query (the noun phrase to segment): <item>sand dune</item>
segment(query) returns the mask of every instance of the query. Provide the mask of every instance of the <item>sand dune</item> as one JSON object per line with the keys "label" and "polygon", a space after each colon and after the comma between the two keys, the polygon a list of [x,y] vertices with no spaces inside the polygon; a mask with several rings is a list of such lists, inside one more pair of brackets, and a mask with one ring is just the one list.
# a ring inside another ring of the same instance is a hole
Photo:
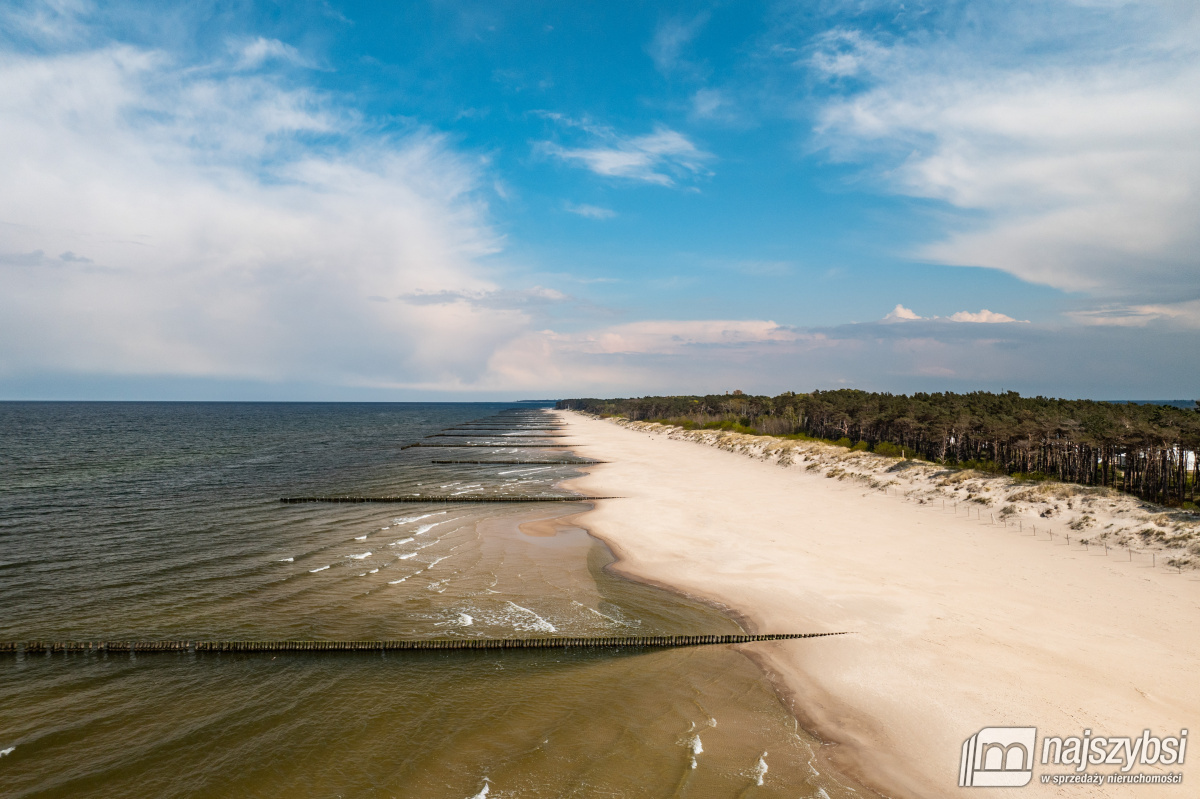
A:
{"label": "sand dune", "polygon": [[[761,632],[854,631],[848,636],[746,647],[778,684],[803,724],[829,742],[827,763],[892,797],[988,796],[1194,796],[1200,771],[1190,766],[1200,755],[1191,752],[1182,766],[1135,765],[1130,773],[1184,773],[1182,785],[1116,786],[1044,785],[1040,775],[1074,773],[1072,765],[1036,766],[1033,782],[1024,788],[958,789],[960,752],[965,739],[987,726],[1035,726],[1040,736],[1105,736],[1176,735],[1200,718],[1200,613],[1200,583],[1194,572],[1178,574],[1100,547],[1085,549],[989,523],[991,514],[969,519],[929,503],[920,505],[856,481],[837,481],[809,471],[560,411],[582,455],[609,461],[574,483],[576,490],[624,498],[604,501],[578,521],[618,552],[621,572],[725,605]],[[1089,769],[1107,774],[1120,770],[1111,764]]]}

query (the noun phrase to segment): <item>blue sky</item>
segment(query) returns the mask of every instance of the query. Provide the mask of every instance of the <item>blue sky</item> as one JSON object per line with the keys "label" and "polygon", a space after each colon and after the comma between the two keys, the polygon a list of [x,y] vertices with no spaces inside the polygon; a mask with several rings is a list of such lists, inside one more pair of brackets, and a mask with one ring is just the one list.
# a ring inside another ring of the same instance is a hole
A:
{"label": "blue sky", "polygon": [[1200,397],[1200,52],[1200,20],[1192,2],[1061,2],[342,3],[95,4],[69,1],[6,4],[0,34],[0,398],[457,399],[860,387],[886,391],[1004,389],[1069,397]]}

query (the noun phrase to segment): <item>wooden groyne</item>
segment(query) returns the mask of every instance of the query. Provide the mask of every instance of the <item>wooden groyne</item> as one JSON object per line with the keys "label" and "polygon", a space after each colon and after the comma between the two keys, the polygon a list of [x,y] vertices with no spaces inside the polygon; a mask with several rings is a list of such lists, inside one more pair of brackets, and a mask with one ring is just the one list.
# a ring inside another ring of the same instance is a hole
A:
{"label": "wooden groyne", "polygon": [[495,429],[562,429],[564,425],[554,424],[540,424],[526,425],[504,424],[473,422],[452,426],[444,429],[468,429],[472,428]]}
{"label": "wooden groyne", "polygon": [[514,438],[557,438],[570,437],[570,434],[544,434],[540,433],[524,434],[509,433],[501,434],[489,435],[474,433],[439,433],[425,437],[429,438],[451,437],[472,438],[501,438],[505,437]]}
{"label": "wooden groyne", "polygon": [[594,460],[579,460],[573,461],[559,460],[452,460],[431,460],[430,464],[473,464],[478,465],[482,464],[505,465],[588,465],[606,463],[606,461]]}
{"label": "wooden groyne", "polygon": [[443,444],[415,442],[404,446],[400,449],[406,449],[419,447],[434,448],[507,448],[512,447],[535,448],[563,448],[575,445],[559,444],[525,443],[499,443],[491,444],[451,443]]}
{"label": "wooden groyne", "polygon": [[185,640],[151,641],[48,641],[0,642],[0,654],[137,653],[196,652],[200,653],[325,652],[366,652],[432,650],[491,650],[591,648],[665,648],[747,643],[815,638],[844,635],[844,631],[829,633],[782,634],[671,635],[657,636],[509,638],[477,639],[351,640],[332,641],[304,640],[266,640],[256,641],[234,640],[207,641]]}
{"label": "wooden groyne", "polygon": [[286,504],[307,503],[483,503],[506,502],[578,502],[605,499],[616,499],[620,497],[600,496],[557,495],[502,495],[465,494],[461,495],[419,495],[372,497],[360,496],[327,496],[283,497],[279,501]]}
{"label": "wooden groyne", "polygon": [[461,429],[487,429],[510,430],[559,430],[564,428],[560,425],[514,425],[492,424],[474,424],[469,424],[452,426],[444,429],[456,430]]}

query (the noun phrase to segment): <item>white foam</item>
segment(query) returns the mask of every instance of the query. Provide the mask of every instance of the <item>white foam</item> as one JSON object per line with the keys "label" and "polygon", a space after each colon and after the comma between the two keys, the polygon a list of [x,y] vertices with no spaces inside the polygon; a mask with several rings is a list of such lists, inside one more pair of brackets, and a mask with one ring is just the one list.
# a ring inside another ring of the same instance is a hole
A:
{"label": "white foam", "polygon": [[279,560],[279,562],[294,562],[294,557],[287,557],[289,558],[284,558]]}
{"label": "white foam", "polygon": [[392,520],[394,525],[398,525],[417,521],[437,515],[442,515],[449,512],[447,511],[443,511],[439,512],[434,512],[412,517],[399,517]]}
{"label": "white foam", "polygon": [[10,754],[17,748],[13,746],[0,751],[0,757],[6,756]]}
{"label": "white foam", "polygon": [[535,621],[524,626],[525,629],[547,632],[557,632],[557,628],[552,624],[531,610],[506,599],[508,605],[515,609],[533,617]]}
{"label": "white foam", "polygon": [[405,582],[408,578],[409,577],[405,577],[393,581],[389,581],[388,585],[393,585]]}
{"label": "white foam", "polygon": [[355,537],[355,539],[353,540],[359,541],[366,540],[367,536],[368,535],[362,535],[364,536]]}
{"label": "white foam", "polygon": [[573,604],[583,608],[602,618],[619,626],[626,626],[626,623],[613,617],[607,615],[595,609],[578,602],[579,601],[572,600]]}
{"label": "white foam", "polygon": [[[768,766],[765,759],[768,753],[764,752],[760,757],[754,771],[753,776],[755,776],[757,786],[763,786],[764,777],[768,770]],[[819,789],[821,794],[825,795],[825,799],[830,799],[824,791]]]}
{"label": "white foam", "polygon": [[429,564],[430,565],[425,568],[429,569],[451,556],[443,556],[436,559]]}
{"label": "white foam", "polygon": [[499,475],[526,473],[537,472],[547,470],[554,467],[543,467],[531,469],[526,469],[510,470],[496,473]]}
{"label": "white foam", "polygon": [[415,538],[409,537],[391,543],[389,546],[398,546],[407,543],[412,542]]}
{"label": "white foam", "polygon": [[469,626],[473,625],[473,617],[466,613],[460,613],[458,620],[458,623],[462,626]]}
{"label": "white foam", "polygon": [[422,535],[437,526],[438,523],[430,523],[432,524],[420,525],[412,535],[416,536]]}
{"label": "white foam", "polygon": [[700,736],[696,734],[691,741],[691,750],[693,755],[697,755],[704,752]]}
{"label": "white foam", "polygon": [[400,560],[412,558],[416,556],[417,552],[408,553],[398,556]]}
{"label": "white foam", "polygon": [[369,551],[364,553],[349,556],[352,559],[357,559],[361,560],[371,556],[373,553]]}
{"label": "white foam", "polygon": [[489,780],[485,776],[484,780],[484,784],[480,791],[469,799],[484,799],[488,796],[489,790]]}
{"label": "white foam", "polygon": [[378,572],[380,570],[377,568],[369,571],[368,574],[373,574]]}
{"label": "white foam", "polygon": [[329,567],[331,566],[328,565],[315,569],[310,570],[310,573],[316,573],[331,568]]}

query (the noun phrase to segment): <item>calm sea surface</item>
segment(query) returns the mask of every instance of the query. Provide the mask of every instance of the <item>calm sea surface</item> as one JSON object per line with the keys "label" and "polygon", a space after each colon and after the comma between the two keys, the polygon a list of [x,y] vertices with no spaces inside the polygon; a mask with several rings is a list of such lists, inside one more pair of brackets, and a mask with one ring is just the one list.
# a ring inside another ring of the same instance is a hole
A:
{"label": "calm sea surface", "polygon": [[[563,493],[557,482],[578,474],[575,467],[537,464],[434,464],[431,460],[570,460],[570,450],[401,448],[453,426],[481,419],[509,425],[530,406],[461,404],[0,403],[0,640],[336,639],[697,634],[739,631],[733,620],[697,602],[607,574],[612,556],[604,545],[569,523],[552,536],[521,531],[519,524],[584,511],[586,504],[280,504],[281,495]],[[567,650],[289,654],[0,655],[0,796],[312,797],[840,797],[855,792],[811,767],[815,748],[744,656],[726,646],[652,651]],[[482,437],[430,439],[442,443],[490,443]]]}

